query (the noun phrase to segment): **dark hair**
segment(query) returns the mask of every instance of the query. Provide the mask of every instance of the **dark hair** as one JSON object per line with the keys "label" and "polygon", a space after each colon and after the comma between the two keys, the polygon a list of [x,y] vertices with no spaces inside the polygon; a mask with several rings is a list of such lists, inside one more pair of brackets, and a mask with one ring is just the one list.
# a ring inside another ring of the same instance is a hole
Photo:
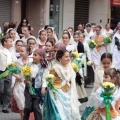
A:
{"label": "dark hair", "polygon": [[23,27],[25,28],[26,27],[28,30],[29,32],[31,30],[31,26],[29,25],[27,26]]}
{"label": "dark hair", "polygon": [[22,27],[23,21],[26,20],[26,25],[30,24],[29,23],[28,20],[24,18],[23,20],[22,18],[20,25],[19,23],[19,27]]}
{"label": "dark hair", "polygon": [[51,38],[47,38],[47,41],[52,41],[53,43],[53,47],[55,45],[56,41],[54,37],[49,37]]}
{"label": "dark hair", "polygon": [[69,52],[65,49],[61,49],[57,51],[56,56],[56,60],[59,61],[59,58],[63,58],[61,57],[67,52]]}
{"label": "dark hair", "polygon": [[92,27],[94,24],[96,27],[96,23],[91,23]]}
{"label": "dark hair", "polygon": [[15,28],[16,27],[16,23],[12,22],[9,22],[9,28]]}
{"label": "dark hair", "polygon": [[106,28],[108,24],[111,25],[108,23],[105,25],[105,29]]}
{"label": "dark hair", "polygon": [[10,35],[6,35],[2,37],[1,42],[2,46],[4,46],[4,42],[5,42],[10,38],[12,37]]}
{"label": "dark hair", "polygon": [[115,82],[115,85],[118,85],[120,88],[120,71],[115,69],[116,68],[111,68],[109,69],[105,69],[104,71],[104,75],[108,75],[112,78],[116,77],[117,78]]}
{"label": "dark hair", "polygon": [[76,32],[72,35],[75,36],[73,35],[78,35],[79,36],[80,35],[79,32]]}
{"label": "dark hair", "polygon": [[45,31],[49,26],[50,25],[45,25],[44,27]]}
{"label": "dark hair", "polygon": [[69,27],[68,30],[71,29],[73,30],[71,31],[75,30],[71,27]]}
{"label": "dark hair", "polygon": [[22,40],[17,40],[15,43],[16,46],[18,42],[24,43],[23,42]]}
{"label": "dark hair", "polygon": [[54,46],[54,44],[52,40],[47,39],[46,43],[45,41],[45,46],[47,42],[51,43],[52,46]]}
{"label": "dark hair", "polygon": [[53,29],[49,27],[46,29],[49,30],[50,29],[53,34]]}
{"label": "dark hair", "polygon": [[85,25],[81,23],[80,22],[78,26],[81,25],[82,25],[83,28],[84,26]]}
{"label": "dark hair", "polygon": [[35,38],[31,37],[27,39],[27,45],[30,40],[34,40],[35,42],[36,44],[36,42]]}
{"label": "dark hair", "polygon": [[8,28],[11,30],[8,31],[9,35],[11,31],[15,31],[16,30],[12,28]]}
{"label": "dark hair", "polygon": [[70,40],[71,37],[69,32],[65,32],[61,35],[64,36],[62,35],[67,34]]}
{"label": "dark hair", "polygon": [[105,58],[107,58],[111,60],[112,63],[112,54],[108,53],[103,53],[101,57],[101,61]]}

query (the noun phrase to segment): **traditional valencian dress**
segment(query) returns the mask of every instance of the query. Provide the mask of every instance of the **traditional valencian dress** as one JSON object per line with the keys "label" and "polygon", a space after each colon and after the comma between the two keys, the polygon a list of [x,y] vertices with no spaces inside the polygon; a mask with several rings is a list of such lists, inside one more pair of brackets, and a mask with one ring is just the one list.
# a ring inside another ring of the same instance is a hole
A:
{"label": "traditional valencian dress", "polygon": [[[104,98],[100,97],[100,95],[104,90],[101,86],[96,92],[96,97],[98,101],[98,108],[94,111],[96,112],[94,112],[89,116],[87,120],[106,120],[105,114],[106,116],[105,104],[103,103],[103,99]],[[116,87],[116,89],[114,93],[113,92],[113,97],[114,99],[111,103],[111,107],[110,112],[112,119],[113,120],[120,120],[120,113],[119,109],[120,97],[120,88],[118,87]]]}
{"label": "traditional valencian dress", "polygon": [[76,89],[75,78],[76,75],[73,69],[70,64],[67,65],[67,69],[65,70],[60,63],[56,63],[53,67],[54,68],[50,70],[50,74],[53,74],[55,77],[56,78],[53,84],[54,86],[57,90],[55,95],[54,96],[52,90],[48,89],[44,100],[43,113],[43,119],[46,120],[81,120],[79,112],[79,108],[80,104],[78,100],[77,91]]}
{"label": "traditional valencian dress", "polygon": [[107,47],[105,46],[104,45],[103,41],[106,36],[101,34],[102,35],[96,35],[92,37],[93,41],[94,39],[96,43],[99,44],[103,45],[104,46],[99,46],[95,48],[91,51],[92,53],[91,52],[92,60],[95,66],[98,66],[100,62],[101,55],[106,52],[107,52]]}
{"label": "traditional valencian dress", "polygon": [[[98,65],[95,71],[95,80],[93,89],[89,97],[89,99],[87,103],[86,107],[82,115],[81,120],[86,120],[91,113],[98,107],[98,103],[96,97],[96,90],[100,87],[100,83],[104,83],[103,82],[104,69],[102,65],[101,63],[99,66]],[[113,64],[112,66],[111,64],[110,68],[114,68]]]}

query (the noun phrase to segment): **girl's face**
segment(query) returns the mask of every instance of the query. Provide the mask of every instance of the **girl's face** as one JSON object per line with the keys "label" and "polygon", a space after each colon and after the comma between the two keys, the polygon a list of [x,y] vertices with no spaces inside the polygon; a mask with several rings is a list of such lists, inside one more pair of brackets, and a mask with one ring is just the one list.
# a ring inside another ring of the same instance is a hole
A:
{"label": "girl's face", "polygon": [[34,52],[33,55],[33,61],[35,64],[39,64],[41,60],[41,56],[36,52]]}
{"label": "girl's face", "polygon": [[87,32],[90,32],[91,28],[92,27],[86,27]]}
{"label": "girl's face", "polygon": [[30,30],[29,32],[28,27],[27,29],[26,27],[22,29],[23,34],[26,36],[28,36],[30,34]]}
{"label": "girl's face", "polygon": [[117,78],[115,77],[113,77],[112,79],[110,75],[104,75],[103,82],[110,82],[115,83],[115,82]]}
{"label": "girl's face", "polygon": [[40,35],[39,33],[39,36],[42,41],[46,41],[47,36],[45,31],[42,31]]}
{"label": "girl's face", "polygon": [[68,35],[67,34],[63,34],[62,39],[63,39],[63,43],[65,46],[69,45],[70,39]]}
{"label": "girl's face", "polygon": [[96,34],[99,35],[100,35],[101,29],[97,27],[96,30]]}
{"label": "girl's face", "polygon": [[13,30],[11,32],[10,30],[10,35],[14,40],[16,37],[16,32],[17,31]]}
{"label": "girl's face", "polygon": [[63,56],[61,56],[63,57],[59,59],[59,60],[62,65],[66,65],[69,64],[70,60],[70,53],[69,52],[65,52]]}
{"label": "girl's face", "polygon": [[112,82],[111,76],[109,75],[104,75],[103,80],[103,82]]}
{"label": "girl's face", "polygon": [[69,31],[72,36],[73,34],[73,29],[68,29],[68,31]]}
{"label": "girl's face", "polygon": [[23,43],[21,42],[17,42],[17,44],[15,46],[16,52],[20,52],[20,50],[23,45]]}
{"label": "girl's face", "polygon": [[4,46],[9,49],[10,48],[13,46],[13,39],[12,38],[8,38],[7,41],[4,42]]}
{"label": "girl's face", "polygon": [[103,60],[101,61],[104,69],[109,68],[110,68],[111,64],[112,66],[112,61],[108,58],[103,58],[105,59],[101,59]]}
{"label": "girl's face", "polygon": [[46,44],[45,48],[46,52],[48,52],[52,51],[53,47],[51,43],[50,42],[46,42]]}
{"label": "girl's face", "polygon": [[80,41],[83,42],[84,42],[84,36],[82,35],[80,35]]}
{"label": "girl's face", "polygon": [[47,32],[47,36],[48,38],[53,37],[53,33],[51,29],[48,29]]}
{"label": "girl's face", "polygon": [[34,39],[31,39],[28,41],[28,45],[32,51],[36,46],[36,43]]}
{"label": "girl's face", "polygon": [[79,35],[75,34],[77,35],[74,35],[74,41],[77,42],[81,39],[80,38]]}
{"label": "girl's face", "polygon": [[80,24],[78,27],[78,30],[82,30],[83,28],[84,27]]}
{"label": "girl's face", "polygon": [[27,21],[25,20],[23,20],[22,24],[24,25],[22,26],[27,26]]}
{"label": "girl's face", "polygon": [[29,54],[29,52],[27,52],[25,47],[21,47],[20,49],[20,53],[19,51],[21,57],[27,57]]}

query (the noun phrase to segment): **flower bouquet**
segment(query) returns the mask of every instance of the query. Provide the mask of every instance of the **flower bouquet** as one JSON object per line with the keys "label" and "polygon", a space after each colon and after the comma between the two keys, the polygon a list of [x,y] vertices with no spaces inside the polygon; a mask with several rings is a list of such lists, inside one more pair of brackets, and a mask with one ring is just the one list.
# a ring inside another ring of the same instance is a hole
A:
{"label": "flower bouquet", "polygon": [[56,99],[56,93],[57,89],[55,88],[53,84],[55,80],[55,76],[53,74],[49,74],[46,76],[46,80],[48,83],[48,89],[49,87],[52,91],[55,99]]}
{"label": "flower bouquet", "polygon": [[104,44],[108,44],[112,42],[112,39],[110,37],[106,37],[105,39],[104,37],[104,41],[103,39]]}
{"label": "flower bouquet", "polygon": [[92,49],[98,46],[94,40],[91,40],[89,43],[89,47]]}
{"label": "flower bouquet", "polygon": [[7,65],[7,69],[5,71],[5,73],[4,71],[1,75],[0,73],[0,78],[6,77],[9,73],[13,73],[18,74],[20,70],[21,69],[17,68],[15,62],[12,62]]}
{"label": "flower bouquet", "polygon": [[88,66],[92,66],[94,64],[90,61],[88,61],[87,64]]}
{"label": "flower bouquet", "polygon": [[77,74],[78,71],[78,66],[74,63],[72,62],[70,63],[73,69]]}
{"label": "flower bouquet", "polygon": [[111,119],[110,108],[110,104],[113,100],[114,98],[112,96],[115,90],[115,85],[113,83],[109,82],[105,82],[100,85],[102,86],[104,90],[101,94],[100,97],[104,98],[103,99],[104,105],[105,103],[106,113],[106,120],[113,120]]}
{"label": "flower bouquet", "polygon": [[32,83],[31,78],[31,76],[32,70],[30,66],[24,66],[23,68],[22,66],[22,71],[24,75],[25,79],[26,80],[30,82],[31,84],[28,86],[30,95],[36,95],[36,93],[34,87],[33,88],[31,81]]}

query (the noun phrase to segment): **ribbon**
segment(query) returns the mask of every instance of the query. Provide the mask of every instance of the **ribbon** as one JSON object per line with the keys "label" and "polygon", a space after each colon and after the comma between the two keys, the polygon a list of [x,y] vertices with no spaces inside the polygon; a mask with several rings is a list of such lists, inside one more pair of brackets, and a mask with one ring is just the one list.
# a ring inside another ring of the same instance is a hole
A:
{"label": "ribbon", "polygon": [[7,70],[1,74],[0,73],[0,78],[4,78],[5,77],[10,73],[14,73],[18,74],[20,69],[18,68],[13,68],[15,69],[9,68],[7,68]]}
{"label": "ribbon", "polygon": [[57,90],[54,86],[54,85],[49,82],[48,81],[48,86],[52,91],[54,95],[55,100],[56,98],[56,94]]}
{"label": "ribbon", "polygon": [[102,92],[100,96],[101,97],[103,97],[103,102],[105,103],[106,115],[106,120],[112,120],[110,112],[110,102],[113,101],[114,98],[110,95],[107,96],[105,93],[106,92]]}
{"label": "ribbon", "polygon": [[29,87],[28,85],[29,91],[29,92],[31,95],[35,95],[36,96],[37,95],[35,90],[31,84]]}
{"label": "ribbon", "polygon": [[106,37],[103,42],[105,43],[103,44],[107,44],[111,43],[111,38],[107,37]]}

